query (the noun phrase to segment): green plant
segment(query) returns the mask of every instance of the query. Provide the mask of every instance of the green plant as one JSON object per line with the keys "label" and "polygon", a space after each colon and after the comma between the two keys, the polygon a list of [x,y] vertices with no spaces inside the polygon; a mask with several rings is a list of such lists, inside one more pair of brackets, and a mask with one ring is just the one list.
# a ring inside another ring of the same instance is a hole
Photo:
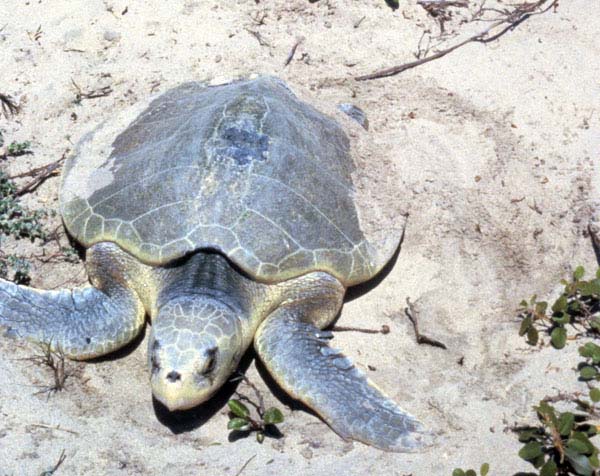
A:
{"label": "green plant", "polygon": [[522,320],[518,335],[526,336],[528,344],[534,345],[538,343],[540,330],[547,332],[550,336],[552,345],[557,349],[561,349],[566,345],[568,337],[567,325],[577,330],[578,335],[600,336],[600,269],[596,272],[595,277],[590,280],[584,280],[585,271],[582,266],[578,266],[573,273],[571,281],[561,280],[564,290],[549,308],[547,301],[538,301],[535,295],[528,301],[521,301],[518,313]]}
{"label": "green plant", "polygon": [[10,280],[18,284],[29,284],[31,280],[30,274],[30,262],[25,258],[13,254],[5,255],[0,252],[0,278]]}
{"label": "green plant", "polygon": [[[45,210],[32,211],[25,209],[19,202],[17,194],[17,188],[14,182],[8,178],[4,172],[0,171],[0,246],[3,235],[19,239],[27,238],[33,241],[37,238],[46,239],[46,234],[40,221],[48,214]],[[9,279],[19,284],[30,284],[30,263],[26,258],[12,254],[5,254],[0,249],[0,278]]]}
{"label": "green plant", "polygon": [[281,411],[277,407],[272,407],[266,410],[262,409],[261,405],[253,404],[259,418],[252,417],[250,409],[239,400],[232,399],[228,401],[228,406],[230,410],[230,419],[228,423],[227,428],[236,432],[240,432],[245,433],[256,432],[256,438],[259,443],[263,442],[266,435],[277,435],[278,433],[276,425],[284,421],[284,417]]}
{"label": "green plant", "polygon": [[519,439],[524,445],[519,452],[519,456],[533,465],[539,472],[539,476],[564,476],[568,475],[591,476],[595,474],[600,465],[598,458],[598,449],[589,439],[598,433],[596,425],[590,421],[592,415],[589,410],[578,413],[567,412],[561,413],[546,401],[541,401],[539,405],[535,407],[540,426],[526,426],[513,429],[519,434]]}
{"label": "green plant", "polygon": [[18,142],[14,141],[8,145],[7,150],[7,155],[15,157],[27,154],[31,154],[31,141]]}
{"label": "green plant", "polygon": [[41,224],[41,219],[47,216],[47,212],[43,210],[30,211],[22,207],[18,200],[16,184],[4,173],[0,171],[0,234],[13,236],[18,239],[23,238],[28,238],[32,241],[38,238],[45,239],[46,235]]}
{"label": "green plant", "polygon": [[[458,468],[453,470],[452,475],[453,476],[477,476],[477,475],[476,471],[472,469],[466,470],[460,469]],[[487,476],[489,472],[489,463],[485,463],[481,466],[480,471],[480,476]]]}

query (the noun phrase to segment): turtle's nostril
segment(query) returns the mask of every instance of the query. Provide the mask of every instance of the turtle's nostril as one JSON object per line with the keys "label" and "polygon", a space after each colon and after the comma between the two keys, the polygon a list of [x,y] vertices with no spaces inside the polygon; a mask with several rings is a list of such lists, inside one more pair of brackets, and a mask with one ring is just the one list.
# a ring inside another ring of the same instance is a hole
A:
{"label": "turtle's nostril", "polygon": [[168,380],[173,383],[179,380],[181,380],[181,374],[175,371],[170,371],[166,376],[167,380]]}

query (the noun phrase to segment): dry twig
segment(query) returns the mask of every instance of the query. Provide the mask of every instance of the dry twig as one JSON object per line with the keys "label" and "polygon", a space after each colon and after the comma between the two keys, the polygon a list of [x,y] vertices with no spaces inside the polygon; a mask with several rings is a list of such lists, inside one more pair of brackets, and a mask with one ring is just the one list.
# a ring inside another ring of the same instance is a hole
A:
{"label": "dry twig", "polygon": [[[559,0],[538,0],[534,2],[527,2],[519,4],[513,9],[500,11],[500,18],[495,20],[487,28],[448,48],[439,51],[435,53],[417,60],[392,67],[383,69],[370,74],[358,76],[354,80],[363,81],[393,76],[408,70],[443,57],[467,44],[475,42],[486,43],[496,40],[508,32],[514,29],[523,22],[532,16],[542,14],[553,8],[557,9]],[[472,21],[481,20],[480,16],[483,9],[479,9]],[[485,11],[492,11],[490,8]]]}
{"label": "dry twig", "polygon": [[15,101],[8,95],[0,93],[0,102],[2,110],[3,115],[7,118],[10,116],[15,115],[19,112],[19,107]]}
{"label": "dry twig", "polygon": [[419,332],[418,325],[417,314],[409,298],[407,296],[406,301],[408,306],[403,310],[413,325],[414,331],[415,331],[416,339],[418,344],[425,344],[444,349],[448,348],[441,342],[424,335]]}
{"label": "dry twig", "polygon": [[386,334],[390,333],[390,328],[386,325],[382,325],[380,329],[371,329],[354,327],[336,326],[331,327],[331,330],[339,332],[342,331],[351,331],[364,333],[371,334]]}
{"label": "dry twig", "polygon": [[55,351],[50,343],[40,343],[39,346],[41,353],[24,359],[40,365],[46,366],[52,370],[53,376],[53,384],[43,387],[37,392],[34,394],[46,393],[48,397],[57,392],[64,390],[66,380],[71,374],[65,370],[65,356],[63,350],[58,347]]}
{"label": "dry twig", "polygon": [[255,394],[258,401],[258,404],[253,401],[248,397],[242,394],[237,391],[235,393],[239,399],[244,401],[248,403],[254,407],[257,411],[260,417],[264,416],[265,411],[264,402],[263,396],[256,386],[245,376],[245,375],[241,374],[237,377],[230,380],[232,381],[241,380],[251,388]]}
{"label": "dry twig", "polygon": [[79,103],[84,99],[91,99],[103,97],[108,96],[113,91],[111,86],[105,86],[94,89],[90,91],[83,91],[81,87],[71,78],[72,85],[74,86],[76,93],[75,103]]}
{"label": "dry twig", "polygon": [[49,470],[45,471],[40,474],[40,476],[52,476],[59,468],[62,465],[66,458],[65,450],[63,449],[56,464]]}
{"label": "dry twig", "polygon": [[246,28],[246,31],[256,38],[260,45],[263,46],[269,47],[271,46],[262,36],[258,31],[253,30],[249,28]]}
{"label": "dry twig", "polygon": [[288,66],[291,62],[293,59],[297,49],[299,45],[303,42],[305,38],[303,36],[298,38],[291,49],[290,53],[288,55],[284,64],[284,67]]}
{"label": "dry twig", "polygon": [[254,455],[248,459],[236,474],[236,476],[240,476],[241,474],[247,466],[256,456],[256,454]]}
{"label": "dry twig", "polygon": [[66,158],[68,150],[63,153],[60,159],[43,166],[35,168],[26,172],[25,172],[8,177],[11,179],[26,177],[28,176],[33,178],[23,186],[18,189],[16,193],[17,197],[34,191],[49,178],[54,175],[58,175],[60,167]]}

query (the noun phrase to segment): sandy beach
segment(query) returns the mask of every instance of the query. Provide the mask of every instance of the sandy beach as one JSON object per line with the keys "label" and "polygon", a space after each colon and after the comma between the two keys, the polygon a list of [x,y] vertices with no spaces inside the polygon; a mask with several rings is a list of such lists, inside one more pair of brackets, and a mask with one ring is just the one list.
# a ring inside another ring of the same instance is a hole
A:
{"label": "sandy beach", "polygon": [[[293,88],[323,104],[354,103],[368,115],[370,136],[383,155],[373,168],[395,185],[385,193],[391,210],[408,214],[404,239],[397,258],[375,282],[350,290],[337,325],[378,329],[389,325],[389,335],[337,332],[334,341],[383,390],[439,437],[435,446],[414,454],[388,453],[341,439],[314,415],[300,409],[268,380],[251,355],[242,362],[246,374],[264,396],[267,405],[281,408],[286,420],[279,426],[284,437],[258,444],[253,437],[229,442],[226,404],[233,386],[181,419],[167,415],[153,405],[146,364],[146,335],[116,355],[90,362],[67,362],[67,388],[48,397],[38,389],[53,379],[49,370],[28,360],[37,350],[34,345],[0,337],[0,476],[37,475],[53,467],[64,450],[65,458],[55,475],[281,475],[340,475],[449,476],[455,467],[476,468],[489,461],[492,476],[503,476],[533,469],[517,455],[520,445],[510,426],[537,421],[531,407],[546,395],[587,389],[573,370],[581,359],[573,341],[560,353],[547,344],[532,348],[518,335],[517,303],[533,294],[552,300],[560,291],[559,281],[580,264],[593,273],[598,265],[587,229],[593,205],[600,197],[599,153],[600,149],[600,39],[600,20],[586,0],[564,0],[557,8],[531,17],[493,42],[472,42],[444,57],[388,78],[356,82],[357,76],[415,60],[425,31],[437,38],[441,23],[414,0],[402,1],[395,11],[382,0],[271,0],[230,2],[101,0],[0,1],[0,92],[14,98],[21,109],[17,115],[0,116],[0,129],[6,141],[31,141],[31,154],[0,160],[0,169],[13,176],[66,157],[85,133],[140,101],[190,80],[215,84],[263,73],[280,77]],[[58,244],[5,239],[2,251],[32,257],[31,285],[45,289],[83,285],[88,282],[82,262],[44,258],[56,253]],[[476,6],[453,9],[440,48],[451,46],[486,27],[482,22],[468,20]],[[21,200],[30,209],[58,210],[59,175],[54,175]],[[412,325],[404,313],[407,296],[415,305],[421,332],[446,344],[447,350],[417,343]],[[45,221],[46,230],[61,230],[60,216],[51,214]],[[61,231],[57,238],[65,247],[68,239]],[[253,395],[243,382],[237,390]]]}

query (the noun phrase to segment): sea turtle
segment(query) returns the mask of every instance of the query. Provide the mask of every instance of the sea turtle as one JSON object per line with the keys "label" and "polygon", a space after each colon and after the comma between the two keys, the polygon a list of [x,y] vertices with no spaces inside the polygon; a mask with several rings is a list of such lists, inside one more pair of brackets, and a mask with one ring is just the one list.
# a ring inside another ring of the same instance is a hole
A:
{"label": "sea turtle", "polygon": [[412,451],[429,441],[429,435],[415,418],[400,409],[339,352],[327,344],[333,333],[326,330],[340,310],[347,287],[369,280],[390,260],[399,245],[401,231],[395,227],[377,231],[377,218],[370,206],[358,206],[355,165],[349,137],[366,132],[342,114],[353,126],[345,126],[301,100],[280,80],[269,76],[214,86],[193,82],[181,85],[152,100],[144,110],[139,107],[98,127],[84,138],[64,166],[59,206],[67,232],[86,248],[86,265],[91,286],[73,290],[44,291],[0,281],[0,324],[10,336],[48,342],[72,359],[89,359],[115,351],[136,337],[149,315],[152,325],[148,341],[148,361],[153,396],[171,411],[191,408],[208,399],[232,374],[250,343],[278,385],[319,414],[340,436],[392,451]]}

